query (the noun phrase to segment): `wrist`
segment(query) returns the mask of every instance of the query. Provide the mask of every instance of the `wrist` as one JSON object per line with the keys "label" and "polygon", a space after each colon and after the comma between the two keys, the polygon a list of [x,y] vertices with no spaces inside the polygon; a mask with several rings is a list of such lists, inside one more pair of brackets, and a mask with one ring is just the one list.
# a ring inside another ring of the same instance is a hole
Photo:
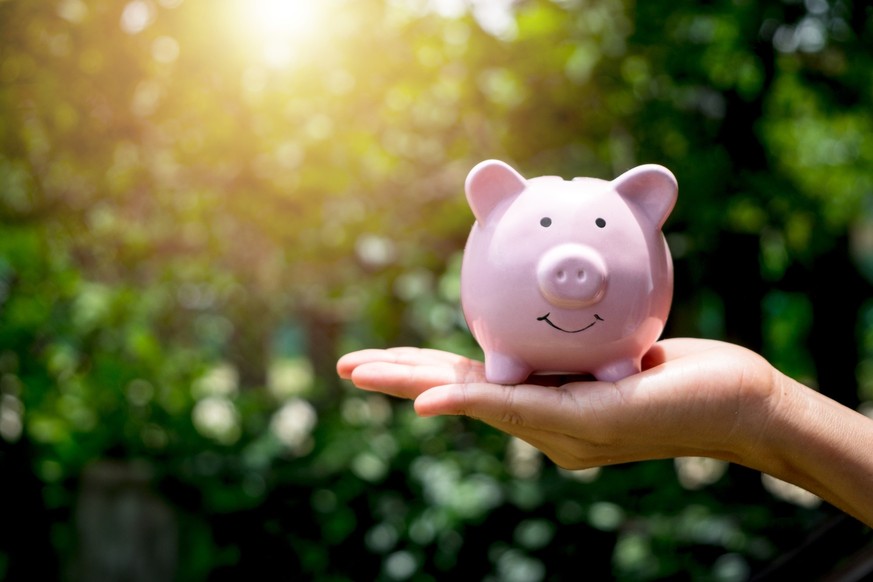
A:
{"label": "wrist", "polygon": [[727,460],[763,471],[769,472],[782,462],[779,452],[783,449],[782,440],[789,425],[803,407],[802,399],[795,393],[797,386],[793,380],[783,374],[763,359],[756,355],[755,361],[745,367],[740,375],[735,395],[734,416],[725,440]]}
{"label": "wrist", "polygon": [[869,524],[873,518],[873,503],[869,498],[869,488],[873,478],[873,462],[868,455],[858,455],[858,449],[873,441],[873,422],[859,413],[776,371],[778,376],[772,396],[766,409],[766,415],[758,435],[746,443],[742,463],[807,490]]}

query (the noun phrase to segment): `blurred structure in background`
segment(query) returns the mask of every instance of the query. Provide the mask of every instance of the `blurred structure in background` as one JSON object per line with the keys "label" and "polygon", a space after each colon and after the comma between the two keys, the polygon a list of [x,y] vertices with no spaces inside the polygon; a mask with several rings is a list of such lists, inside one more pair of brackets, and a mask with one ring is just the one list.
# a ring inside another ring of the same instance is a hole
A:
{"label": "blurred structure in background", "polygon": [[178,539],[172,509],[150,489],[151,472],[149,466],[141,462],[124,462],[100,461],[85,468],[75,510],[76,530],[78,544],[77,559],[72,577],[79,580],[103,581],[147,581],[172,579],[176,571]]}

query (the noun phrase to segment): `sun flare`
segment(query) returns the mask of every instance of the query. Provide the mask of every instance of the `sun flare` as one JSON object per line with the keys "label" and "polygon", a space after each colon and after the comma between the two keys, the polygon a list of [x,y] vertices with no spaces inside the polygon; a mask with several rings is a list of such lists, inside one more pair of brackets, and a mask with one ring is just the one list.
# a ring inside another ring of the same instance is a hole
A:
{"label": "sun flare", "polygon": [[264,34],[280,37],[287,37],[295,35],[305,34],[314,22],[317,10],[318,1],[310,0],[250,0],[249,5],[254,25]]}
{"label": "sun flare", "polygon": [[296,55],[302,50],[301,45],[314,38],[318,30],[323,3],[316,0],[247,0],[241,3],[253,42],[258,43],[265,62],[270,66],[283,67],[292,63]]}

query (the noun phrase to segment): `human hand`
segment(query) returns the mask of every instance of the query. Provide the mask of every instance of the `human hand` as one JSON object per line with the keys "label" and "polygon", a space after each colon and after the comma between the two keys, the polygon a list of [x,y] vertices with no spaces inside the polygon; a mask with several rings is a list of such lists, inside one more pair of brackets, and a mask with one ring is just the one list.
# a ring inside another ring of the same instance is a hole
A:
{"label": "human hand", "polygon": [[526,384],[509,386],[486,383],[483,363],[445,352],[412,348],[361,351],[346,355],[337,364],[339,374],[361,388],[415,400],[415,410],[422,416],[448,414],[474,417],[536,446],[560,466],[573,469],[639,460],[683,456],[706,456],[737,461],[755,444],[778,397],[781,375],[765,360],[749,350],[728,343],[695,339],[674,339],[658,342],[643,358],[643,372],[617,382],[573,381],[556,387],[554,376],[532,376]]}
{"label": "human hand", "polygon": [[558,386],[554,376],[532,376],[526,384],[511,386],[486,383],[483,363],[445,352],[408,348],[360,351],[346,355],[337,364],[338,373],[364,389],[415,400],[415,410],[422,416],[446,414],[472,416],[534,445],[560,466],[576,469],[640,460],[686,456],[707,456],[746,465],[805,488],[873,527],[873,505],[869,493],[873,487],[873,458],[868,451],[873,438],[873,421],[780,373],[762,357],[742,347],[718,341],[694,339],[670,339],[656,343],[643,358],[642,372],[616,382],[570,381]]}

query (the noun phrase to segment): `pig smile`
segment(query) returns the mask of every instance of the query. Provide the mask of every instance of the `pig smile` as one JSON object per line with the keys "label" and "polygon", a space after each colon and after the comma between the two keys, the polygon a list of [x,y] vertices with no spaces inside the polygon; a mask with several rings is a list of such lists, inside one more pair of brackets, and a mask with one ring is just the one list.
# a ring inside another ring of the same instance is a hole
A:
{"label": "pig smile", "polygon": [[570,330],[564,329],[554,324],[549,318],[551,314],[550,312],[542,316],[537,318],[538,321],[543,321],[555,329],[562,332],[572,334],[579,333],[588,329],[595,325],[599,321],[605,321],[598,314],[594,314],[595,321],[584,327],[576,330]]}

